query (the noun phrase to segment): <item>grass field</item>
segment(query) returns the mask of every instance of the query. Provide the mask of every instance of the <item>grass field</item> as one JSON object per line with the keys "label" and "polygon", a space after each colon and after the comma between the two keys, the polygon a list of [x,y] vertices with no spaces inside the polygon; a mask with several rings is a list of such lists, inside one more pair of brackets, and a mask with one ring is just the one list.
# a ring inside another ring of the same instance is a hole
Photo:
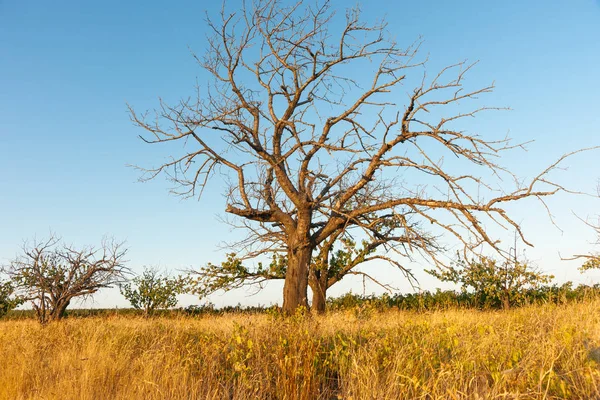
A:
{"label": "grass field", "polygon": [[0,399],[356,399],[540,399],[545,398],[600,399],[600,300],[560,306],[552,305],[527,307],[504,312],[461,310],[421,314],[396,311],[379,312],[364,308],[317,317],[300,316],[288,319],[267,315],[234,315],[145,319],[128,316],[72,318],[43,327],[33,320],[0,320]]}

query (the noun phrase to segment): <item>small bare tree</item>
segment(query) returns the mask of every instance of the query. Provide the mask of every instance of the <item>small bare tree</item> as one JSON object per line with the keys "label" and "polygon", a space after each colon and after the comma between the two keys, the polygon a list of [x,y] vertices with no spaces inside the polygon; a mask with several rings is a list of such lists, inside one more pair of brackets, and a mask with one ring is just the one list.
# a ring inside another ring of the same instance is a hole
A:
{"label": "small bare tree", "polygon": [[[181,142],[185,150],[157,167],[148,169],[142,179],[152,179],[164,172],[174,183],[174,192],[183,196],[200,196],[210,178],[218,172],[230,180],[225,208],[250,233],[246,241],[236,244],[236,253],[248,258],[269,252],[283,252],[286,260],[283,309],[290,314],[299,306],[308,306],[307,290],[311,281],[325,289],[322,267],[311,270],[315,251],[351,229],[360,230],[364,236],[405,248],[404,254],[422,253],[439,265],[437,246],[429,246],[422,226],[429,226],[436,237],[444,232],[463,246],[465,254],[484,244],[500,251],[498,239],[489,236],[489,226],[514,229],[523,237],[519,225],[507,214],[505,203],[531,198],[542,199],[561,189],[546,178],[556,163],[525,184],[497,161],[502,152],[519,147],[505,138],[494,139],[467,132],[458,123],[495,107],[472,105],[472,101],[493,90],[493,84],[469,89],[465,79],[473,64],[459,62],[431,75],[425,73],[425,61],[417,60],[419,43],[402,48],[388,32],[386,23],[365,24],[358,9],[349,10],[341,26],[331,22],[336,16],[327,0],[311,5],[300,2],[288,6],[277,0],[255,0],[230,13],[223,10],[217,20],[207,20],[212,33],[208,38],[206,55],[195,59],[214,78],[205,90],[197,89],[197,95],[173,105],[162,103],[153,115],[139,114],[130,108],[132,121],[148,133],[140,138],[149,143]],[[385,238],[370,231],[374,224],[389,224],[394,227]],[[420,224],[407,223],[409,214]],[[507,189],[505,177],[515,184]]]}
{"label": "small bare tree", "polygon": [[[591,252],[593,253],[582,255],[576,256],[575,258],[585,259],[579,270],[582,272],[593,269],[600,269],[600,252]],[[599,223],[595,224],[588,222],[589,226],[596,231],[597,235],[597,240],[595,244],[600,246],[600,217],[598,221]]]}
{"label": "small bare tree", "polygon": [[[563,258],[563,260],[583,260],[583,264],[579,268],[580,272],[584,273],[586,271],[594,269],[600,269],[600,252],[591,252],[587,254],[578,254],[568,258]],[[597,221],[590,217],[584,219],[576,215],[583,223],[593,230],[596,234],[596,240],[594,244],[597,246],[600,246],[600,215],[597,217]],[[600,199],[600,181],[597,187],[597,198]]]}
{"label": "small bare tree", "polygon": [[[576,256],[577,258],[581,258],[585,260],[580,269],[583,272],[592,269],[600,269],[600,252],[592,252],[585,255]],[[600,215],[596,222],[589,221],[585,221],[587,225],[595,231],[597,238],[595,244],[596,246],[600,246]],[[598,190],[598,196],[600,199],[600,184]]]}
{"label": "small bare tree", "polygon": [[126,251],[121,243],[109,242],[103,242],[100,249],[89,247],[78,249],[60,243],[60,239],[53,235],[46,241],[35,241],[32,245],[24,244],[22,254],[12,261],[7,269],[8,274],[18,294],[23,300],[31,302],[38,318],[42,323],[63,318],[66,310],[73,298],[90,296],[100,289],[110,287],[124,280],[125,276],[128,271],[124,264],[124,258]]}

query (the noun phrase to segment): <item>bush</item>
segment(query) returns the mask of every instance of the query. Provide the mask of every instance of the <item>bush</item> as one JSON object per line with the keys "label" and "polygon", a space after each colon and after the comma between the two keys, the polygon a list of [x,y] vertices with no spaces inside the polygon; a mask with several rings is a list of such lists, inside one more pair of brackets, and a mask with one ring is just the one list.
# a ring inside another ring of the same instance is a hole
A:
{"label": "bush", "polygon": [[549,283],[554,277],[543,273],[535,269],[529,263],[516,260],[500,262],[488,257],[481,257],[477,260],[466,261],[461,260],[448,268],[441,270],[432,270],[426,271],[442,281],[450,282],[461,285],[463,293],[472,292],[476,297],[476,304],[483,303],[486,307],[507,309],[524,301],[523,294],[529,289],[535,289]]}
{"label": "bush", "polygon": [[14,296],[14,288],[10,282],[4,282],[0,281],[0,318],[19,305],[24,301],[19,298]]}
{"label": "bush", "polygon": [[158,309],[165,309],[177,306],[177,295],[183,293],[185,289],[185,281],[182,277],[172,278],[159,274],[156,269],[146,268],[142,275],[133,278],[131,283],[124,284],[120,288],[122,294],[131,304],[134,308],[143,310],[144,316],[148,316]]}

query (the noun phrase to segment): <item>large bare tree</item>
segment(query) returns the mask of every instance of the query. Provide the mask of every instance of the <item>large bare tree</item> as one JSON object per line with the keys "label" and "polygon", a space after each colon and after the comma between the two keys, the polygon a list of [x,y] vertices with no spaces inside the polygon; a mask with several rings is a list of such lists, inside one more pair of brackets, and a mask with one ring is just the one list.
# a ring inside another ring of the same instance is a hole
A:
{"label": "large bare tree", "polygon": [[73,298],[90,296],[100,289],[107,288],[124,281],[128,270],[124,263],[125,250],[122,244],[105,241],[100,248],[89,247],[78,249],[60,243],[60,239],[52,235],[49,239],[23,245],[23,253],[10,263],[7,269],[8,275],[20,299],[31,302],[38,318],[42,323],[63,318],[66,310]]}
{"label": "large bare tree", "polygon": [[[518,147],[506,138],[494,139],[466,132],[459,123],[493,108],[477,104],[477,98],[493,90],[493,85],[471,88],[464,80],[473,65],[463,61],[427,75],[424,61],[418,59],[419,42],[403,49],[389,34],[385,23],[365,24],[355,8],[341,17],[332,12],[328,0],[307,5],[300,2],[289,6],[278,0],[256,0],[230,12],[224,7],[218,18],[207,20],[211,31],[204,56],[195,57],[212,78],[205,88],[197,87],[197,95],[170,106],[162,101],[155,113],[137,113],[130,107],[132,120],[147,132],[140,137],[148,143],[184,143],[183,152],[154,168],[147,169],[143,179],[151,179],[164,172],[174,183],[174,191],[183,196],[200,196],[210,178],[217,174],[229,179],[225,211],[239,218],[250,233],[241,250],[251,256],[270,251],[284,251],[286,262],[283,307],[287,313],[307,304],[307,288],[311,279],[322,282],[325,278],[310,269],[313,254],[351,229],[362,230],[364,237],[374,237],[372,226],[389,223],[395,228],[379,240],[403,245],[409,253],[419,250],[436,262],[441,262],[427,241],[431,236],[417,226],[429,225],[435,236],[445,232],[464,247],[465,253],[485,244],[499,250],[498,239],[488,235],[490,225],[522,231],[503,206],[507,203],[533,197],[540,199],[561,189],[546,179],[550,167],[524,185],[497,161],[503,151]],[[509,188],[496,185],[499,181],[513,185]],[[420,224],[408,223],[407,215]]]}

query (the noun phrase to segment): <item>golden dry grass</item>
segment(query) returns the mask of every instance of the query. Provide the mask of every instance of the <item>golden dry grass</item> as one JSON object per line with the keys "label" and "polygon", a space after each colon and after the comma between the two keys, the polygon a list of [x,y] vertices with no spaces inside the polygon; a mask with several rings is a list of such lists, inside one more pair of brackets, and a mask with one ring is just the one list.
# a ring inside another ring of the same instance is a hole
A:
{"label": "golden dry grass", "polygon": [[153,319],[118,317],[70,319],[43,327],[32,320],[0,321],[0,399],[388,399],[539,399],[543,398],[600,399],[600,349],[600,300],[564,306],[538,306],[503,312],[449,311],[424,314],[390,311],[380,313],[365,309],[316,317],[300,317],[284,320],[266,315],[231,315],[199,318]]}

